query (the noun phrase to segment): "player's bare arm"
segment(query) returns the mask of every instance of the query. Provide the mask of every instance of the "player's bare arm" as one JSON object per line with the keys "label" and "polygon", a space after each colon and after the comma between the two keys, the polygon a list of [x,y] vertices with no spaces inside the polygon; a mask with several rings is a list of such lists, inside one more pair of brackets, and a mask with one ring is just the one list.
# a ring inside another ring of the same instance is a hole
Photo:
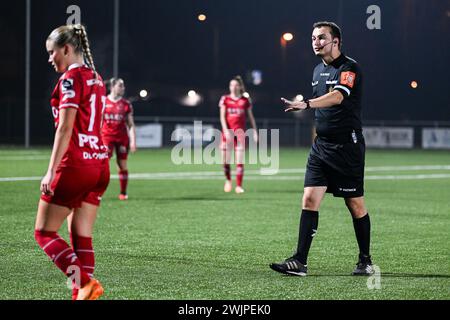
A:
{"label": "player's bare arm", "polygon": [[130,151],[134,153],[137,149],[136,142],[136,138],[135,125],[133,117],[133,112],[130,112],[127,117],[127,124],[129,132],[130,140]]}
{"label": "player's bare arm", "polygon": [[247,115],[251,125],[254,130],[253,134],[253,138],[256,144],[258,141],[258,134],[256,122],[251,108],[250,108],[248,109],[247,110]]}
{"label": "player's bare arm", "polygon": [[220,120],[222,128],[222,130],[226,136],[227,138],[229,135],[229,129],[227,125],[226,118],[226,106],[224,105],[220,105]]}
{"label": "player's bare arm", "polygon": [[77,109],[68,108],[66,109],[61,109],[59,115],[59,122],[58,127],[55,134],[54,144],[49,164],[48,170],[46,174],[42,179],[40,189],[42,193],[47,194],[52,194],[51,185],[55,176],[56,171],[69,145],[72,134],[75,118],[77,113]]}

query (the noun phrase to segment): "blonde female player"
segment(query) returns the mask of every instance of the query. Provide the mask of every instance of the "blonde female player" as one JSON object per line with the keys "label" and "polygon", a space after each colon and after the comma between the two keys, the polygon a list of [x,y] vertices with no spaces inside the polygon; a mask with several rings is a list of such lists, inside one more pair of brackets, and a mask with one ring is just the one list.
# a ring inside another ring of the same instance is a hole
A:
{"label": "blonde female player", "polygon": [[[73,288],[72,299],[83,300],[96,300],[103,294],[103,287],[93,276],[95,261],[92,240],[93,228],[101,198],[109,183],[109,167],[107,149],[102,143],[101,132],[102,111],[105,104],[105,88],[101,77],[96,71],[92,56],[86,31],[82,24],[56,27],[47,38],[46,46],[49,56],[48,62],[54,67],[55,71],[62,74],[52,94],[51,105],[56,129],[53,148],[47,172],[41,182],[40,189],[42,194],[39,202],[35,226],[35,239],[39,245],[59,269],[71,279]],[[57,233],[66,217],[71,237],[71,247]]]}
{"label": "blonde female player", "polygon": [[258,138],[256,123],[252,110],[252,104],[250,98],[244,96],[245,88],[242,78],[236,75],[229,83],[229,87],[230,93],[221,97],[219,104],[220,110],[220,118],[222,129],[222,151],[224,172],[226,179],[224,187],[224,192],[231,192],[232,187],[230,163],[231,157],[231,152],[234,147],[237,168],[236,173],[236,184],[235,193],[244,193],[242,186],[244,172],[245,144],[245,135],[246,121],[247,115],[253,130],[253,139],[257,144]]}
{"label": "blonde female player", "polygon": [[116,156],[119,176],[120,188],[119,200],[127,200],[128,170],[127,162],[129,150],[134,153],[137,149],[136,144],[136,139],[135,126],[133,116],[133,108],[131,103],[127,100],[123,98],[125,91],[124,81],[119,78],[112,78],[110,81],[110,93],[107,98],[102,131],[103,142],[108,146],[109,152],[109,156],[111,159],[114,149],[116,152]]}

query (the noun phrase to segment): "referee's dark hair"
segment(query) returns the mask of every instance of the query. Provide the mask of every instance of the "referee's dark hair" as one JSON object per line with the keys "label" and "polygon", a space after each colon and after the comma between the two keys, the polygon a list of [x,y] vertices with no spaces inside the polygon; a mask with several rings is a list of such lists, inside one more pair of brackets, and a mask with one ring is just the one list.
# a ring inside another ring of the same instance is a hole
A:
{"label": "referee's dark hair", "polygon": [[327,21],[320,21],[313,24],[313,29],[323,27],[328,27],[332,30],[330,32],[333,38],[339,38],[339,49],[341,48],[342,42],[342,33],[340,28],[336,23]]}

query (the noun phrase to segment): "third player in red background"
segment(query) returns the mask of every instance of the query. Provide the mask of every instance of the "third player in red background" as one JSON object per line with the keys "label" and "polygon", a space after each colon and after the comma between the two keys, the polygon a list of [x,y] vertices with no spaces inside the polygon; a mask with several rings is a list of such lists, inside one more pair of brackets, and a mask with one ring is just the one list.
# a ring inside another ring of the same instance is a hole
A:
{"label": "third player in red background", "polygon": [[123,98],[125,91],[124,81],[119,78],[112,78],[110,81],[110,93],[107,98],[103,121],[102,134],[104,142],[108,147],[110,159],[115,149],[119,175],[120,189],[119,200],[127,200],[128,170],[127,162],[129,150],[134,153],[137,149],[136,144],[135,126],[133,116],[133,108],[130,102]]}
{"label": "third player in red background", "polygon": [[242,186],[244,171],[245,145],[245,131],[247,114],[253,130],[253,138],[256,144],[258,140],[256,122],[252,110],[252,104],[249,97],[244,96],[245,88],[242,78],[237,76],[230,81],[229,86],[230,94],[222,96],[219,103],[220,111],[220,118],[222,129],[222,148],[224,171],[226,178],[224,189],[225,192],[231,192],[232,188],[231,173],[230,165],[232,148],[234,148],[237,167],[236,174],[236,184],[235,193],[244,193]]}

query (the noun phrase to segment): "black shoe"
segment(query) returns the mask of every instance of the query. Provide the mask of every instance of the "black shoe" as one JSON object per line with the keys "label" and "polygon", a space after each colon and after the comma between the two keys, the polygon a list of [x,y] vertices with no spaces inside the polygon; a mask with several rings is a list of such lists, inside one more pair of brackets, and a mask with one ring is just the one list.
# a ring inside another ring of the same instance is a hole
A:
{"label": "black shoe", "polygon": [[353,275],[364,276],[368,276],[374,274],[374,270],[372,265],[371,256],[363,255],[362,256],[360,253],[358,262],[356,267],[352,274]]}
{"label": "black shoe", "polygon": [[291,257],[280,263],[274,263],[270,264],[270,268],[275,271],[285,274],[299,276],[306,276],[307,272],[307,266],[302,264],[296,259],[293,257]]}

